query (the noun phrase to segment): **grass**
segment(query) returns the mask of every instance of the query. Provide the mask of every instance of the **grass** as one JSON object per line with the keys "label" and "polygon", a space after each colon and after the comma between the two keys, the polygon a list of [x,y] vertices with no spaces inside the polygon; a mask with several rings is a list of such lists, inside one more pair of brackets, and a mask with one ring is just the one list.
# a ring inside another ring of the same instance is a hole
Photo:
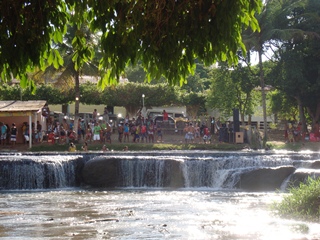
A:
{"label": "grass", "polygon": [[[111,144],[106,144],[110,150],[119,151],[123,150],[124,146],[128,146],[129,151],[143,151],[166,150],[209,150],[232,151],[237,151],[245,149],[249,149],[248,144],[235,144],[223,143],[215,142],[211,144],[196,143],[192,144],[185,144],[177,141],[164,143],[131,143],[119,143],[115,141]],[[317,142],[308,142],[286,143],[282,141],[271,141],[267,143],[267,148],[271,150],[281,150],[296,151],[296,152],[305,150],[316,151],[320,151],[320,144]],[[42,144],[36,144],[31,148],[30,152],[39,152],[54,151],[58,152],[63,151],[68,151],[68,144],[50,144],[44,143]],[[89,143],[88,148],[89,151],[100,151],[103,144],[97,144]],[[17,151],[30,151],[25,144],[25,146]],[[76,144],[78,152],[79,150],[80,152],[82,144]]]}
{"label": "grass", "polygon": [[283,150],[294,151],[296,152],[305,150],[316,151],[320,151],[320,143],[318,142],[301,142],[287,143],[279,141],[280,142],[274,141],[272,142],[268,142],[267,145],[268,145],[270,149],[279,150]]}
{"label": "grass", "polygon": [[290,190],[290,194],[284,197],[282,201],[273,205],[273,209],[278,212],[276,213],[283,217],[290,218],[307,220],[312,221],[320,221],[320,178],[316,179],[313,179],[309,177],[306,183],[301,183],[299,187],[295,188],[293,186]]}
{"label": "grass", "polygon": [[[153,143],[155,144],[149,143],[113,143],[111,144],[106,144],[107,148],[110,150],[118,151],[122,151],[125,146],[128,146],[129,151],[144,151],[167,150],[217,150],[228,151],[237,150],[241,150],[247,145],[241,144],[227,144],[223,143],[211,144],[193,144],[171,143]],[[57,151],[57,152],[64,151],[68,151],[68,144],[41,144],[39,145],[34,145],[31,149],[32,152],[36,152]],[[94,144],[88,143],[88,151],[101,151],[103,144]],[[82,144],[76,144],[77,151],[81,151]]]}

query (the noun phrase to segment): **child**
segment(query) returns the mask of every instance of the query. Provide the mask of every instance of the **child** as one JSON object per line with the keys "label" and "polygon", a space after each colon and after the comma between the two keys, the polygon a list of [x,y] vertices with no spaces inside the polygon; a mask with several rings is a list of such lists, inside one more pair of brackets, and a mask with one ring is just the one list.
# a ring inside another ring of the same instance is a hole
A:
{"label": "child", "polygon": [[125,146],[123,149],[123,151],[128,151],[128,146]]}
{"label": "child", "polygon": [[86,142],[85,141],[82,147],[82,150],[86,152],[88,151],[88,143]]}
{"label": "child", "polygon": [[107,145],[103,145],[101,150],[102,150],[103,152],[108,151],[110,150],[105,146]]}
{"label": "child", "polygon": [[76,152],[76,146],[72,143],[74,142],[71,142],[68,150],[70,151],[68,152]]}

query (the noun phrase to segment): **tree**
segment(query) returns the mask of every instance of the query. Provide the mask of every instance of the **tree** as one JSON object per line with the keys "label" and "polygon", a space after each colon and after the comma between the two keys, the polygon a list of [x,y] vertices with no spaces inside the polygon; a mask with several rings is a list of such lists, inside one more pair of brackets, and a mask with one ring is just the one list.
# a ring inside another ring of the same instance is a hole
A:
{"label": "tree", "polygon": [[104,93],[100,90],[98,90],[96,84],[89,82],[85,83],[80,85],[80,89],[81,95],[80,94],[81,102],[82,104],[95,105],[102,105],[100,104],[107,105],[108,103],[109,102],[104,102],[102,98],[103,94]]}
{"label": "tree", "polygon": [[[142,83],[147,82],[147,77],[146,79],[147,74],[143,67],[142,67],[141,63],[139,63],[134,66],[132,64],[126,67],[124,71],[125,72],[124,74],[126,78],[128,78],[129,81],[132,82]],[[165,78],[163,77],[158,78],[160,79],[152,79],[148,82],[151,84],[165,83],[167,82]]]}
{"label": "tree", "polygon": [[[1,4],[0,25],[0,71],[2,80],[14,77],[20,77],[22,86],[27,82],[26,71],[37,66],[45,68],[45,62],[51,59],[51,64],[59,64],[58,52],[51,50],[55,43],[62,43],[69,21],[76,24],[80,29],[81,23],[89,22],[91,30],[101,32],[102,56],[100,66],[103,75],[99,85],[104,88],[107,84],[116,82],[123,72],[127,63],[131,62],[134,66],[140,59],[149,79],[158,78],[162,75],[172,84],[183,84],[186,76],[193,72],[194,58],[197,57],[207,65],[211,64],[215,61],[228,59],[229,63],[238,61],[236,53],[239,46],[244,50],[240,33],[243,27],[250,27],[254,30],[259,29],[258,24],[254,15],[261,7],[261,0],[226,1],[196,0],[177,1],[173,0],[146,1],[142,0],[134,1],[119,1],[111,0],[89,1],[61,0],[52,1],[24,0],[3,0]],[[79,52],[85,53],[86,44],[79,44]]]}
{"label": "tree", "polygon": [[279,60],[276,66],[271,73],[272,84],[289,98],[295,99],[299,110],[299,120],[303,123],[304,131],[306,131],[306,127],[305,112],[308,112],[314,123],[320,119],[320,97],[318,93],[320,90],[320,75],[319,71],[320,67],[320,62],[319,58],[320,50],[320,26],[320,15],[318,10],[320,7],[320,1],[308,0],[306,5],[296,7],[291,10],[291,14],[286,23],[288,28],[299,29],[303,34],[297,34],[282,43],[282,48],[278,52]]}
{"label": "tree", "polygon": [[87,23],[82,23],[82,24],[70,26],[68,31],[64,42],[60,48],[64,50],[65,64],[57,71],[61,71],[61,75],[58,77],[57,82],[63,81],[67,80],[71,78],[74,80],[75,98],[75,115],[79,114],[80,92],[80,82],[79,78],[82,73],[86,70],[93,74],[98,75],[97,67],[92,60],[93,60],[95,51],[94,50],[94,41],[95,37],[92,33],[88,27]]}
{"label": "tree", "polygon": [[126,108],[127,113],[131,116],[136,116],[137,112],[142,109],[142,94],[146,95],[145,96],[144,103],[147,108],[154,106],[160,106],[169,105],[177,102],[177,98],[175,88],[166,84],[158,84],[154,85],[134,83],[127,83],[121,84],[114,86],[109,86],[105,88],[100,99],[105,103],[111,106],[122,106]]}
{"label": "tree", "polygon": [[224,63],[221,63],[221,65],[218,69],[214,69],[211,74],[212,74],[212,84],[210,90],[207,95],[207,104],[210,108],[217,109],[224,119],[232,116],[232,111],[234,108],[239,109],[240,114],[242,123],[244,123],[244,117],[249,114],[249,119],[253,113],[253,109],[257,104],[257,100],[254,93],[254,89],[257,87],[258,83],[257,71],[253,72],[247,67],[243,67],[239,65],[231,69]]}
{"label": "tree", "polygon": [[22,90],[20,86],[14,85],[13,85],[4,84],[0,86],[0,100],[4,101],[7,100],[22,100]]}
{"label": "tree", "polygon": [[273,25],[273,19],[277,10],[280,6],[280,2],[270,0],[266,1],[261,14],[257,15],[257,17],[260,27],[260,32],[258,33],[250,31],[250,28],[246,33],[245,31],[243,35],[246,46],[250,51],[258,51],[259,62],[260,84],[261,89],[263,114],[264,128],[263,147],[265,147],[267,139],[267,110],[266,103],[265,82],[262,61],[262,56],[265,50],[264,46],[266,42],[270,41],[273,37],[271,32],[274,30]]}
{"label": "tree", "polygon": [[146,74],[141,64],[137,64],[136,66],[130,66],[126,67],[125,72],[125,74],[129,81],[132,82],[142,83],[145,82],[146,76]]}
{"label": "tree", "polygon": [[264,124],[264,128],[263,147],[265,147],[267,139],[267,108],[266,103],[265,80],[262,57],[265,52],[273,46],[279,47],[284,40],[291,39],[295,35],[301,35],[302,31],[288,28],[288,25],[282,24],[288,21],[288,17],[291,11],[291,9],[303,3],[305,1],[300,1],[286,0],[282,1],[274,0],[266,0],[261,13],[257,17],[260,28],[260,32],[253,32],[249,30],[244,32],[243,37],[246,46],[249,51],[255,51],[258,53],[259,63],[260,84],[262,97],[262,103]]}
{"label": "tree", "polygon": [[73,91],[68,93],[70,94],[61,94],[61,92],[50,84],[42,85],[37,86],[36,93],[34,95],[32,90],[28,88],[21,88],[20,86],[16,85],[12,85],[10,86],[6,84],[3,84],[0,88],[0,96],[1,96],[0,100],[41,100],[46,99],[49,105],[50,104],[63,104],[72,100],[74,95]]}
{"label": "tree", "polygon": [[48,59],[49,63],[53,62],[53,66],[49,66],[43,71],[40,69],[29,74],[32,79],[41,84],[49,82],[54,86],[60,90],[62,94],[68,94],[72,89],[74,94],[71,102],[75,101],[75,115],[79,114],[80,92],[80,76],[83,74],[98,76],[98,64],[94,62],[95,49],[96,37],[89,29],[87,24],[81,24],[80,26],[72,25],[68,25],[68,29],[64,37],[62,42],[55,45],[55,50],[58,54],[59,58],[59,64],[55,63],[52,57]]}
{"label": "tree", "polygon": [[185,105],[186,105],[187,111],[188,116],[190,116],[194,119],[196,119],[199,114],[199,111],[202,107],[204,110],[205,106],[205,102],[206,98],[205,97],[205,93],[201,92],[191,92],[181,91],[180,97],[179,97],[182,104]]}
{"label": "tree", "polygon": [[282,91],[278,90],[274,90],[270,95],[270,109],[271,113],[275,115],[275,119],[280,119],[292,121],[296,122],[297,121],[297,117],[299,114],[296,107],[296,101],[294,98],[290,97]]}

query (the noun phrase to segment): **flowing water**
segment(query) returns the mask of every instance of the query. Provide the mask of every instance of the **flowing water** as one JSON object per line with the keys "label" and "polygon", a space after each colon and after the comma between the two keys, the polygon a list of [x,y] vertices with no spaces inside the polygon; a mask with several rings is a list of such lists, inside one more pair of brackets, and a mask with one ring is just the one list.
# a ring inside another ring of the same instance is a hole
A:
{"label": "flowing water", "polygon": [[99,190],[68,189],[68,190],[21,192],[8,192],[0,194],[0,239],[200,239],[282,239],[320,239],[320,225],[318,224],[282,219],[273,215],[269,208],[272,201],[279,201],[283,194],[269,193],[253,193],[230,191],[213,191],[201,189],[168,190],[164,189],[133,189]]}
{"label": "flowing water", "polygon": [[[15,184],[3,183],[0,195],[0,239],[200,239],[219,239],[223,240],[236,239],[277,239],[281,240],[306,239],[320,239],[320,224],[293,220],[284,219],[277,216],[270,209],[272,203],[280,201],[288,193],[282,192],[246,192],[232,187],[233,180],[229,179],[242,169],[265,166],[271,167],[299,163],[299,172],[319,158],[318,154],[304,154],[286,155],[272,154],[268,156],[258,155],[210,153],[201,154],[188,153],[184,154],[178,153],[173,157],[184,163],[181,170],[185,175],[185,187],[179,188],[169,188],[161,187],[160,180],[164,177],[160,174],[164,167],[162,159],[155,161],[152,168],[148,165],[151,161],[145,162],[146,158],[150,159],[156,153],[148,154],[144,153],[140,162],[138,154],[128,153],[127,159],[119,153],[114,155],[121,158],[121,165],[123,169],[123,181],[128,185],[120,188],[94,188],[86,186],[77,186],[77,180],[74,174],[77,155],[58,156],[54,155],[48,156],[19,155],[1,156],[0,161],[1,165],[0,174],[0,180],[8,183],[10,179]],[[142,180],[140,169],[151,169],[158,180],[151,186]],[[95,156],[80,156],[81,159],[86,161]],[[215,179],[209,174],[210,170],[217,172]],[[166,153],[157,158],[167,158]],[[22,181],[29,181],[34,183],[23,184]],[[275,158],[279,159],[278,163],[273,163]],[[133,170],[138,176],[134,177]],[[131,164],[124,164],[127,160]]]}

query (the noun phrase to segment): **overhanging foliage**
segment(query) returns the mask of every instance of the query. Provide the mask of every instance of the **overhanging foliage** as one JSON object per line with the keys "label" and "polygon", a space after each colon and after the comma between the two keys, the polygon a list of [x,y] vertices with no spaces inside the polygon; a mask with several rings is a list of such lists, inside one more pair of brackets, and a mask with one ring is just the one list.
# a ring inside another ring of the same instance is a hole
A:
{"label": "overhanging foliage", "polygon": [[82,23],[89,22],[92,30],[101,32],[101,38],[102,56],[100,66],[102,73],[101,87],[105,87],[107,84],[116,82],[128,62],[135,64],[140,59],[149,79],[158,78],[162,75],[172,84],[184,83],[185,77],[194,70],[194,58],[197,57],[205,63],[210,64],[217,60],[227,60],[231,62],[237,62],[236,50],[240,47],[244,50],[240,33],[244,26],[257,30],[259,27],[254,15],[261,8],[261,0],[226,1],[222,0],[188,0],[180,1],[172,0],[146,1],[142,0],[134,1],[103,0],[97,1],[89,0],[85,1],[71,0],[41,1],[35,0],[3,0],[0,4],[0,71],[2,79],[8,79],[13,76],[21,79],[21,84],[25,86],[28,81],[25,72],[35,66],[46,67],[49,63],[57,67],[62,64],[58,51],[51,47],[56,43],[61,43],[68,23],[75,24],[80,27]]}

